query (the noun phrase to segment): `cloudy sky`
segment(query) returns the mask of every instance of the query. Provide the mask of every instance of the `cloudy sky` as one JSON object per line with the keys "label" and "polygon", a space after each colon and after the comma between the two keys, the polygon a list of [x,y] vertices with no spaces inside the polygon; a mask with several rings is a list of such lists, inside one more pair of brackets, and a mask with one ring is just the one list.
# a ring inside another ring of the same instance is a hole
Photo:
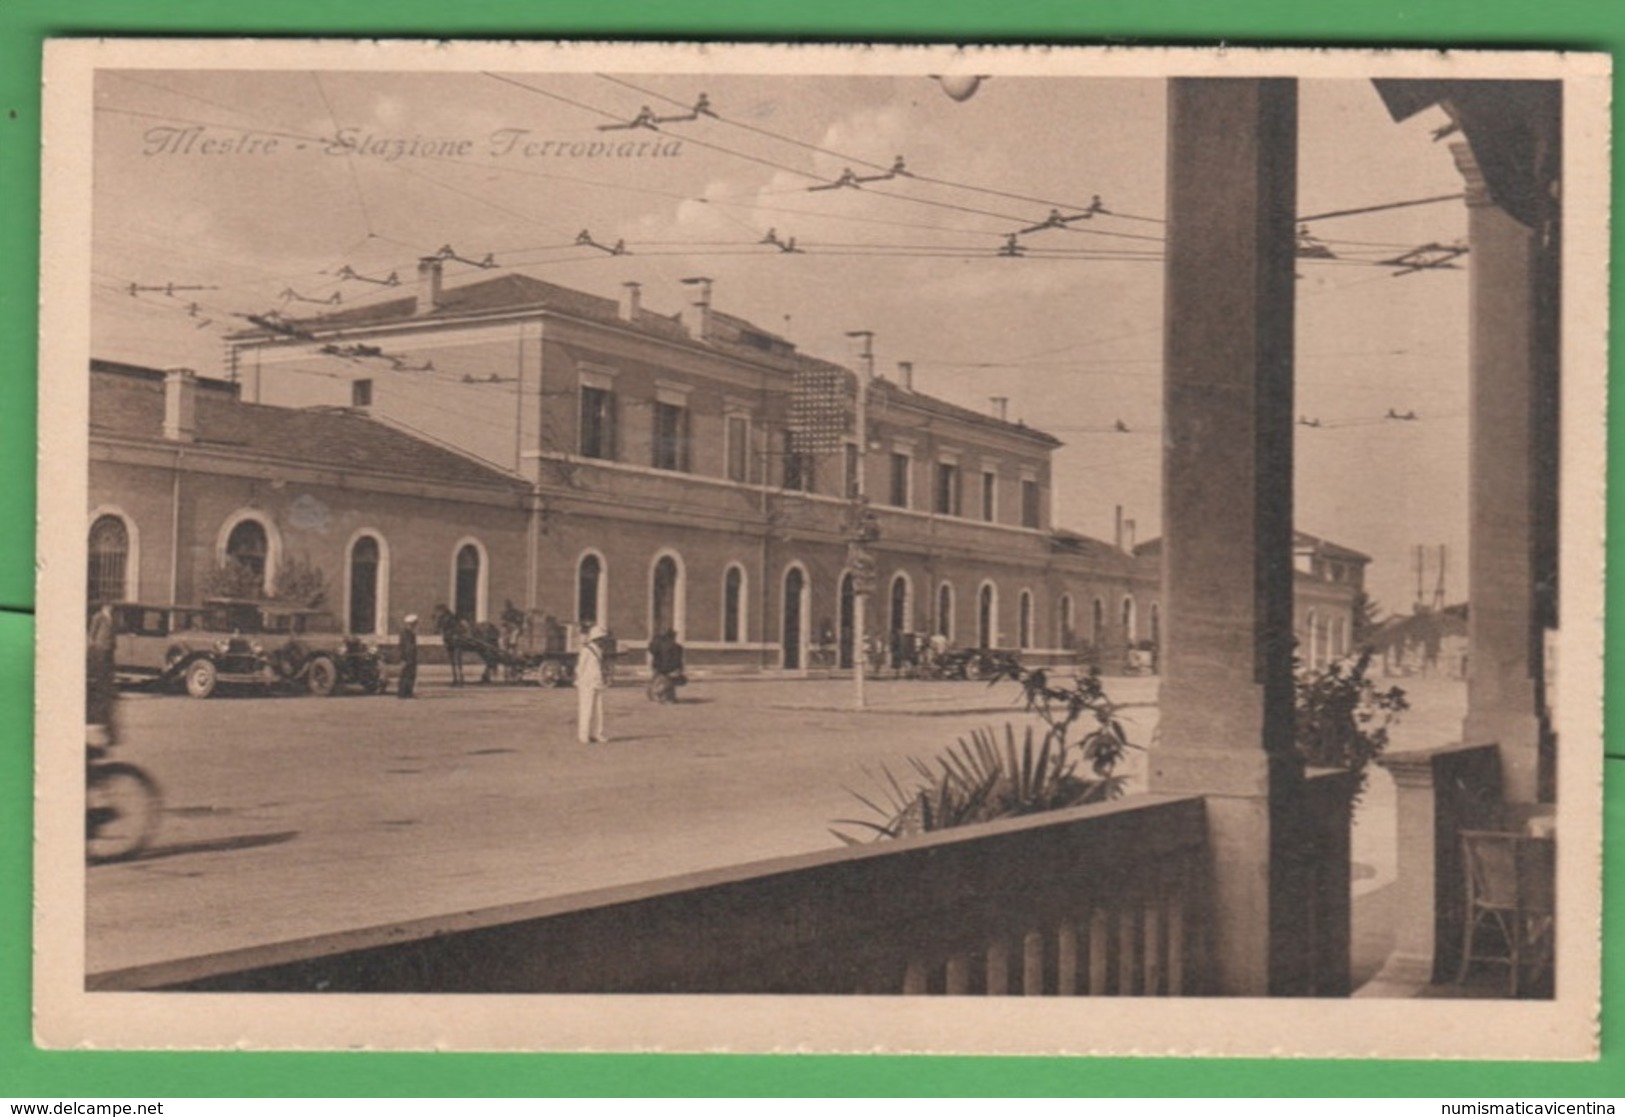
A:
{"label": "cloudy sky", "polygon": [[[1058,435],[1056,523],[1109,538],[1117,504],[1138,521],[1141,539],[1159,532],[1160,366],[1166,84],[1159,80],[997,76],[959,102],[926,77],[163,71],[103,71],[96,81],[92,353],[102,358],[220,374],[226,334],[253,312],[312,313],[336,294],[346,307],[399,293],[340,272],[411,282],[417,257],[439,249],[610,297],[635,279],[652,310],[680,310],[685,276],[712,276],[716,306],[781,333],[816,355],[849,362],[847,330],[874,330],[878,371],[914,361],[917,388],[978,409],[1005,395],[1012,416]],[[1297,519],[1301,528],[1373,554],[1372,591],[1388,609],[1407,609],[1415,593],[1414,546],[1449,546],[1451,599],[1466,597],[1466,270],[1433,270],[1397,277],[1377,260],[1466,235],[1463,204],[1446,202],[1308,222],[1333,258],[1302,260],[1298,310],[1298,413],[1298,442]],[[1460,192],[1437,113],[1394,125],[1367,82],[1326,81],[1301,84],[1299,213],[1306,216]],[[634,129],[602,129],[640,115],[683,116],[704,93],[715,115]],[[1019,236],[1020,256],[1000,255],[1009,235],[1043,222],[1053,208],[1072,221]],[[851,187],[816,190],[844,175],[882,176],[900,156],[908,173]],[[458,263],[447,269],[451,285],[499,274]]]}

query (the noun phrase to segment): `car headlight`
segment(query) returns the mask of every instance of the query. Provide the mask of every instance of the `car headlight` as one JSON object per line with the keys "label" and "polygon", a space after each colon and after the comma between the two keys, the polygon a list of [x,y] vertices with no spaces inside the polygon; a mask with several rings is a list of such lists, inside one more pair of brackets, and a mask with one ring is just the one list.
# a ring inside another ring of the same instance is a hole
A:
{"label": "car headlight", "polygon": [[225,654],[229,651],[230,641],[228,638],[221,638],[214,641],[212,646],[214,651],[220,654]]}
{"label": "car headlight", "polygon": [[264,650],[262,645],[256,641],[251,641],[249,644],[249,648],[252,653],[257,656],[263,654]]}

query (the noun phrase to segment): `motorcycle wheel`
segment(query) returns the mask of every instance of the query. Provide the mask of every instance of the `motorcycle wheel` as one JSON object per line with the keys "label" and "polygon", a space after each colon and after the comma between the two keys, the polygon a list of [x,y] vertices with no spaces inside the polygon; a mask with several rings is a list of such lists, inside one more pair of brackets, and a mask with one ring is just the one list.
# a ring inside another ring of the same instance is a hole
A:
{"label": "motorcycle wheel", "polygon": [[146,849],[157,832],[162,808],[160,792],[154,780],[140,768],[126,763],[114,762],[91,766],[87,776],[86,809],[86,852],[89,863],[102,863],[133,858]]}

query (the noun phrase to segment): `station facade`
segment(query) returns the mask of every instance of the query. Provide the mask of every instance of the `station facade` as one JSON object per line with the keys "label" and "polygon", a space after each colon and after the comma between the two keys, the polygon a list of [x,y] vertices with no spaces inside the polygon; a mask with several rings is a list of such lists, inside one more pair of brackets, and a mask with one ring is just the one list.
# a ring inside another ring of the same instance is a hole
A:
{"label": "station facade", "polygon": [[[289,564],[321,571],[332,608],[353,631],[389,638],[409,611],[427,616],[441,603],[473,621],[495,620],[509,606],[578,626],[600,623],[633,648],[673,628],[698,669],[797,672],[851,664],[855,591],[869,589],[866,630],[885,647],[893,634],[942,635],[953,645],[1019,649],[1027,662],[1096,662],[1107,672],[1146,662],[1162,635],[1158,547],[1097,540],[1055,527],[1050,514],[1054,437],[995,413],[976,412],[913,390],[908,368],[869,381],[865,445],[851,419],[859,375],[797,351],[791,341],[713,308],[710,281],[692,281],[685,311],[669,316],[645,308],[637,284],[618,302],[512,273],[448,288],[442,256],[424,259],[414,293],[303,320],[268,317],[235,340],[228,382],[97,362],[92,370],[90,597],[193,602],[233,564],[258,570],[268,594]],[[1347,650],[1366,556],[1301,535],[1299,641],[1323,659]],[[806,436],[810,384],[845,408],[836,436],[816,444]]]}

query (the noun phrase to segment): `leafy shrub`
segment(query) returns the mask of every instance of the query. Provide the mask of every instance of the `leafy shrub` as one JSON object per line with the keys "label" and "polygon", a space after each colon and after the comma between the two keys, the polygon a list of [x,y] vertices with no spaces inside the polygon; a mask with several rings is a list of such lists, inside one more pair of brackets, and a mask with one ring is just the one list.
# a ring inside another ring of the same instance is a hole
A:
{"label": "leafy shrub", "polygon": [[286,559],[278,566],[270,595],[265,594],[262,576],[245,564],[230,559],[206,572],[202,582],[203,597],[208,598],[225,598],[258,601],[272,601],[316,609],[326,604],[327,591],[323,572],[306,557]]}
{"label": "leafy shrub", "polygon": [[[1005,724],[1002,742],[993,728],[978,729],[930,762],[909,758],[914,776],[905,783],[883,765],[879,802],[858,792],[851,793],[879,819],[841,819],[835,825],[861,828],[870,840],[906,836],[1103,801],[1122,794],[1123,779],[1114,772],[1131,744],[1096,672],[1074,677],[1068,685],[1054,685],[1045,670],[1024,668],[1013,662],[1001,667],[992,682],[1012,680],[1022,686],[1025,708],[1044,724],[1025,726],[1019,737],[1015,726]],[[860,844],[865,840],[832,828],[833,833],[847,844]],[[1082,721],[1087,730],[1074,742],[1073,728]]]}
{"label": "leafy shrub", "polygon": [[1322,767],[1340,768],[1361,773],[1383,752],[1388,742],[1388,728],[1409,706],[1404,691],[1396,686],[1383,690],[1367,675],[1374,654],[1369,648],[1351,661],[1333,662],[1319,672],[1299,666],[1295,674],[1295,746],[1308,765]]}

